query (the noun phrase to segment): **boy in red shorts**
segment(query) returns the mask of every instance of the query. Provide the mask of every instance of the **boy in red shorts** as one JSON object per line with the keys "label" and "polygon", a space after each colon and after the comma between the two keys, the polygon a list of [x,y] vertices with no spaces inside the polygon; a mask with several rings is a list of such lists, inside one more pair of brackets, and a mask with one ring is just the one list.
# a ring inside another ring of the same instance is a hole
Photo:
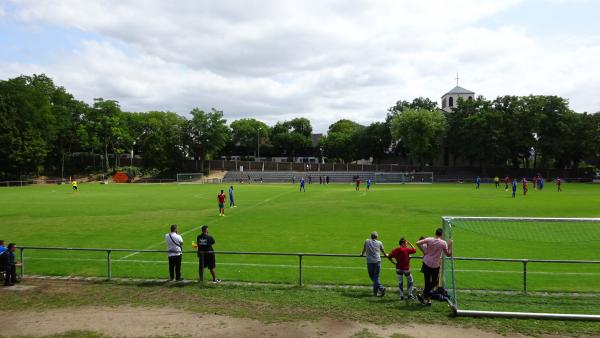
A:
{"label": "boy in red shorts", "polygon": [[403,277],[405,276],[407,280],[408,286],[408,299],[414,299],[413,292],[413,286],[414,284],[413,277],[410,271],[410,255],[416,253],[416,250],[412,244],[408,241],[403,238],[401,238],[399,242],[400,246],[392,250],[388,257],[389,260],[396,265],[396,270],[398,281],[398,285],[400,297],[401,300],[404,300],[403,283]]}

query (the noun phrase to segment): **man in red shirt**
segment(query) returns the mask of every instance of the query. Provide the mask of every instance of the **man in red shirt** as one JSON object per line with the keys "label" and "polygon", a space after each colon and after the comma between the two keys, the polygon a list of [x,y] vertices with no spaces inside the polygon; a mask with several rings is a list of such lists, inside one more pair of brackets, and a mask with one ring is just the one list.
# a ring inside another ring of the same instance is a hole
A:
{"label": "man in red shirt", "polygon": [[355,180],[355,191],[359,191],[360,189],[360,185],[361,181],[359,177],[357,176]]}
{"label": "man in red shirt", "polygon": [[399,242],[400,246],[392,250],[388,257],[389,260],[396,265],[396,268],[400,298],[402,300],[404,299],[403,284],[403,276],[405,276],[407,280],[408,286],[408,299],[414,299],[413,292],[413,277],[410,271],[410,255],[416,253],[414,246],[408,241],[403,238],[401,238]]}
{"label": "man in red shirt", "polygon": [[218,193],[219,214],[220,216],[224,216],[224,212],[225,208],[224,209],[225,199],[225,195],[223,190],[222,189],[219,195]]}

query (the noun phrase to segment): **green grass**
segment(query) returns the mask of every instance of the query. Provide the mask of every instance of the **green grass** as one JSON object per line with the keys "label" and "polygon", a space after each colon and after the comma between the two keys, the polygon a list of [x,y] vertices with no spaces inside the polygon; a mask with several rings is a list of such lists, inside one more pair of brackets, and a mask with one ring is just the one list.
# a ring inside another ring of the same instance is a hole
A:
{"label": "green grass", "polygon": [[[27,246],[49,246],[150,249],[164,249],[164,235],[172,223],[178,223],[188,251],[202,224],[208,224],[212,235],[216,238],[215,250],[359,254],[370,231],[377,230],[388,251],[393,248],[402,235],[414,242],[420,235],[431,235],[440,224],[442,215],[486,216],[600,217],[600,186],[589,184],[566,184],[562,193],[556,193],[554,185],[547,185],[544,191],[530,191],[529,196],[512,199],[509,192],[484,184],[479,191],[469,184],[399,185],[377,185],[369,192],[355,192],[351,185],[309,185],[306,193],[298,193],[298,187],[289,184],[235,185],[237,208],[226,210],[227,217],[217,217],[216,195],[219,189],[227,189],[229,185],[120,185],[81,184],[79,193],[73,193],[68,186],[51,185],[0,189],[0,237]],[[587,241],[571,241],[583,237],[577,228],[569,229],[562,241],[546,241],[543,228],[532,234],[517,228],[505,236],[486,236],[486,231],[466,231],[455,235],[456,256],[544,259],[598,259],[600,242],[597,237]],[[218,255],[218,274],[224,280],[297,283],[297,257]],[[600,287],[600,265],[566,265],[530,263],[528,267],[528,289],[532,291],[571,291],[597,292]],[[25,250],[26,274],[106,276],[106,253]],[[477,289],[522,290],[522,265],[513,263],[456,262],[458,287]],[[326,284],[369,284],[362,258],[326,258],[304,257],[303,279],[305,283]],[[112,253],[112,276],[159,278],[167,276],[165,255],[156,253],[125,254]],[[184,278],[195,279],[197,275],[197,259],[192,253],[184,256]],[[391,287],[396,283],[392,265],[384,261],[383,282]],[[418,259],[412,263],[416,285],[422,285]]]}

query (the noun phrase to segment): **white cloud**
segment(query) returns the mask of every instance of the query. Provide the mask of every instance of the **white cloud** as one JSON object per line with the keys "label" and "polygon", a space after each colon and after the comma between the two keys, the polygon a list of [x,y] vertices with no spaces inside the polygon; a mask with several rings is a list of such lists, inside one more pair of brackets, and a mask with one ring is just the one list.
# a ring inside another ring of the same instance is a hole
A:
{"label": "white cloud", "polygon": [[23,72],[44,71],[78,97],[89,101],[95,96],[118,99],[126,110],[168,109],[184,113],[196,106],[208,109],[213,106],[224,110],[229,119],[252,115],[269,123],[295,116],[306,116],[312,120],[317,130],[323,131],[338,118],[347,117],[364,123],[383,119],[387,108],[397,100],[423,96],[436,99],[452,87],[454,73],[461,72],[461,85],[487,96],[538,93],[564,95],[577,110],[600,111],[600,105],[595,95],[600,87],[600,40],[590,37],[575,39],[571,36],[536,38],[528,35],[527,27],[487,27],[481,23],[504,10],[508,10],[520,2],[483,0],[431,1],[211,1],[169,2],[159,1],[45,1],[21,0],[15,2],[15,16],[25,25],[50,24],[92,33],[100,39],[84,41],[71,53],[39,65],[0,64],[0,75],[6,77]]}

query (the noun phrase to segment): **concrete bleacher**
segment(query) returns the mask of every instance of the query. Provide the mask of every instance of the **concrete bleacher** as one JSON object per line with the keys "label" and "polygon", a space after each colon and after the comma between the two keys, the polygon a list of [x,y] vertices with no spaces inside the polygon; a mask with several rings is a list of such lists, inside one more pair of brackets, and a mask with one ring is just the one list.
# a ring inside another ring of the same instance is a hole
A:
{"label": "concrete bleacher", "polygon": [[[307,182],[310,176],[312,179],[312,183],[318,183],[321,176],[324,180],[327,175],[330,183],[350,183],[354,181],[354,177],[358,177],[363,181],[370,179],[374,182],[385,183],[385,181],[396,182],[402,182],[403,177],[406,177],[404,173],[385,173],[383,176],[381,173],[356,171],[335,171],[331,172],[307,171],[298,172],[290,171],[247,171],[243,172],[235,171],[228,171],[223,178],[223,182],[256,182],[275,183],[299,181],[303,176]],[[418,183],[421,179],[417,177],[413,180]],[[408,181],[411,174],[408,174]],[[430,180],[425,183],[431,183]]]}

